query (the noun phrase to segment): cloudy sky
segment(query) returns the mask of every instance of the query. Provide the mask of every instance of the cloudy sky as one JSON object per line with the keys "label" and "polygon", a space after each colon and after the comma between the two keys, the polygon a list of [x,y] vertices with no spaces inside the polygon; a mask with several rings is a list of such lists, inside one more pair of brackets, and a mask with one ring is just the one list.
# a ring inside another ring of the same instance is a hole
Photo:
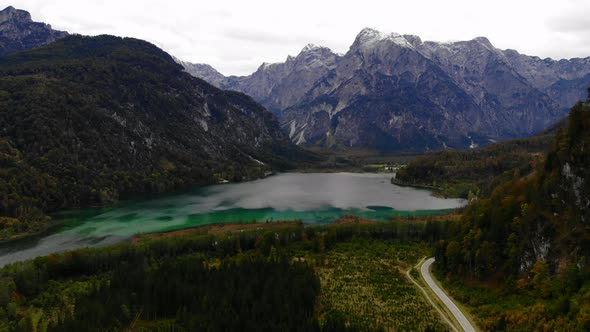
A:
{"label": "cloudy sky", "polygon": [[281,62],[289,55],[296,55],[308,43],[326,46],[339,53],[345,53],[362,27],[371,27],[384,32],[419,35],[423,40],[447,41],[471,39],[478,36],[487,36],[496,47],[516,49],[522,53],[557,59],[590,56],[590,0],[437,0],[341,1],[300,0],[294,1],[232,0],[185,1],[181,0],[14,0],[10,2],[1,0],[0,7],[12,6],[31,12],[33,19],[51,24],[55,28],[88,35],[109,34],[134,37],[149,40],[179,58],[196,63],[208,63],[226,75],[242,75],[251,73],[263,62]]}

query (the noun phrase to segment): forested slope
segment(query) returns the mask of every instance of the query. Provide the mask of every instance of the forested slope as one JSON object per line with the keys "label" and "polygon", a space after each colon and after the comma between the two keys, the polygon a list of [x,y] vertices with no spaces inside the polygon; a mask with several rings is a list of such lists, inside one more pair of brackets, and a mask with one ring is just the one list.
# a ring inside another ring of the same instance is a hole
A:
{"label": "forested slope", "polygon": [[528,138],[512,140],[493,144],[484,148],[460,151],[454,150],[437,152],[416,158],[398,171],[393,182],[398,184],[436,187],[441,195],[456,197],[468,198],[470,192],[476,196],[488,195],[496,186],[513,177],[525,176],[532,171],[536,163],[542,160],[551,147],[554,137],[552,131]]}
{"label": "forested slope", "polygon": [[[504,330],[525,330],[580,331],[590,329],[590,169],[590,105],[588,100],[577,104],[570,113],[566,126],[558,131],[552,148],[544,161],[535,166],[532,174],[527,177],[515,177],[499,186],[488,196],[470,204],[457,227],[448,240],[439,243],[436,256],[439,271],[455,282],[454,291],[459,298],[470,303],[486,328]],[[463,284],[457,280],[479,280],[476,284],[482,287],[471,287],[472,283]]]}
{"label": "forested slope", "polygon": [[165,191],[224,179],[236,181],[261,176],[265,171],[293,166],[292,161],[305,157],[280,130],[275,117],[247,96],[234,92],[222,91],[188,74],[167,54],[153,45],[140,40],[107,36],[91,37],[69,36],[43,48],[0,58],[0,210],[0,239],[40,229],[45,225],[44,212],[60,209],[110,203],[130,194]]}

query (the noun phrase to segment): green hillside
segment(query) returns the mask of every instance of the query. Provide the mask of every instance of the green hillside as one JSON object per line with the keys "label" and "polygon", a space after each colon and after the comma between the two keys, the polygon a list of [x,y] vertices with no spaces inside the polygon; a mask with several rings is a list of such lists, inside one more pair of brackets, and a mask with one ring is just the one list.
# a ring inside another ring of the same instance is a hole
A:
{"label": "green hillside", "polygon": [[169,191],[194,185],[213,183],[221,179],[236,181],[262,176],[266,170],[293,167],[291,161],[307,157],[281,132],[274,116],[247,96],[234,92],[222,91],[188,74],[166,53],[151,44],[140,40],[107,36],[91,37],[69,36],[43,48],[0,58],[0,212],[0,239],[43,229],[47,224],[44,213],[61,209],[108,204],[133,194]]}
{"label": "green hillside", "polygon": [[488,329],[507,330],[525,330],[578,331],[590,329],[590,180],[590,152],[590,105],[588,101],[578,103],[571,111],[566,126],[558,131],[553,145],[544,162],[538,164],[528,177],[515,177],[494,189],[490,195],[470,204],[450,239],[438,243],[436,256],[439,272],[450,282],[450,287],[458,298],[472,306],[482,325]]}

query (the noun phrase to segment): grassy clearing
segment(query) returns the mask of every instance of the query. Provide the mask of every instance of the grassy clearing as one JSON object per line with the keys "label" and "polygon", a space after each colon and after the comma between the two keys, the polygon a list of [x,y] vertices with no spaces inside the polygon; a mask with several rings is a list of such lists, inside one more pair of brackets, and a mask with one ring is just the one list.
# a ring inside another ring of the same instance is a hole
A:
{"label": "grassy clearing", "polygon": [[373,241],[362,239],[356,239],[349,242],[338,244],[328,252],[314,258],[316,271],[320,279],[321,287],[318,309],[319,320],[322,325],[332,317],[344,317],[348,326],[367,331],[373,330],[396,331],[449,331],[448,327],[441,320],[439,315],[426,300],[423,295],[404,275],[405,271],[430,252],[426,246],[415,244],[408,245],[383,241]]}

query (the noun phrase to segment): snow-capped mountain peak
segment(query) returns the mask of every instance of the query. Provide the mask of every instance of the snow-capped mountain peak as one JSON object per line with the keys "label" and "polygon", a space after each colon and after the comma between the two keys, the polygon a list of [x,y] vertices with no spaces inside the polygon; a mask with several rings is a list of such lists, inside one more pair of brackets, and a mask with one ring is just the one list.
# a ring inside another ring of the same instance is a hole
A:
{"label": "snow-capped mountain peak", "polygon": [[304,56],[312,55],[316,55],[319,57],[327,57],[325,56],[331,57],[335,55],[335,54],[330,48],[313,44],[307,44],[301,51],[297,57]]}
{"label": "snow-capped mountain peak", "polygon": [[484,37],[477,37],[473,39],[473,40],[478,42],[483,45],[490,50],[494,50],[495,48],[491,43],[488,38]]}
{"label": "snow-capped mountain peak", "polygon": [[357,36],[353,45],[362,49],[366,49],[374,47],[377,44],[384,41],[388,41],[400,46],[409,48],[413,48],[413,45],[403,36],[397,33],[393,32],[385,34],[375,29],[369,28],[364,28]]}
{"label": "snow-capped mountain peak", "polygon": [[397,33],[393,32],[390,33],[386,35],[385,35],[383,39],[388,40],[394,42],[394,43],[404,47],[413,48],[413,45],[403,36]]}
{"label": "snow-capped mountain peak", "polygon": [[312,43],[308,43],[301,51],[301,53],[313,51],[321,49],[323,47]]}

